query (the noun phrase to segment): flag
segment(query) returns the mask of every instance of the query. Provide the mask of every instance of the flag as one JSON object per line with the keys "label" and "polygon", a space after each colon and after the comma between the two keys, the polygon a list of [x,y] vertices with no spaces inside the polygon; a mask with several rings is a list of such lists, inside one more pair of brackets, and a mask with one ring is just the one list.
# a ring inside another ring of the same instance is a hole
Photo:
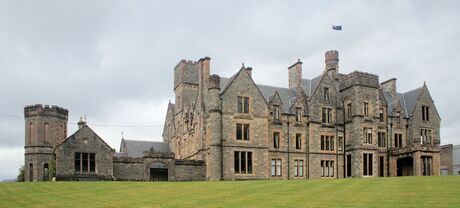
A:
{"label": "flag", "polygon": [[342,30],[342,26],[340,25],[332,25],[332,29],[335,30]]}

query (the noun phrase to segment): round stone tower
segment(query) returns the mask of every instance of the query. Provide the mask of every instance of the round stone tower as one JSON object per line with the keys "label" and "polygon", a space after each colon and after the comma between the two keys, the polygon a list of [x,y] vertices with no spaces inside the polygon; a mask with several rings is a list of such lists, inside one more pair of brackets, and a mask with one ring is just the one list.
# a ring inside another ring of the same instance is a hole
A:
{"label": "round stone tower", "polygon": [[339,55],[338,51],[334,50],[330,50],[325,53],[325,70],[331,77],[335,77],[338,71],[339,65],[338,66],[339,60]]}
{"label": "round stone tower", "polygon": [[25,181],[44,181],[49,180],[50,171],[50,166],[54,158],[54,147],[64,141],[67,137],[67,132],[68,110],[57,106],[53,106],[37,104],[38,105],[24,106],[25,128],[25,161],[24,165],[25,177]]}
{"label": "round stone tower", "polygon": [[210,153],[207,159],[208,171],[208,180],[221,180],[223,176],[222,157],[222,121],[222,116],[220,94],[220,77],[214,74],[209,77],[209,83],[208,94],[207,98],[209,113],[209,119],[208,121],[211,140],[210,143]]}

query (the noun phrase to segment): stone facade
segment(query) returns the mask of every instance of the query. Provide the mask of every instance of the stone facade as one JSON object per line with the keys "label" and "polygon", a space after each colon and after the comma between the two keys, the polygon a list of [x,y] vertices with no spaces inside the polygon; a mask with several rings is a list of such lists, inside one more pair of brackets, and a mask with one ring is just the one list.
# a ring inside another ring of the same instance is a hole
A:
{"label": "stone facade", "polygon": [[339,73],[339,52],[333,50],[325,52],[325,67],[320,76],[305,80],[302,76],[302,63],[300,59],[288,68],[289,87],[279,87],[256,84],[252,77],[254,70],[243,65],[230,79],[211,74],[211,59],[206,57],[196,61],[181,60],[174,69],[174,81],[175,103],[169,102],[163,130],[163,142],[127,140],[121,139],[120,152],[116,152],[89,128],[84,121],[79,121],[79,131],[67,138],[66,134],[68,111],[60,107],[36,105],[25,107],[26,132],[25,143],[25,176],[27,181],[49,180],[49,167],[55,160],[57,180],[102,180],[157,181],[276,179],[294,179],[404,176],[417,175],[440,175],[441,164],[440,151],[440,118],[435,105],[426,85],[404,93],[397,92],[396,78],[380,83],[377,75],[357,71],[346,74]]}
{"label": "stone facade", "polygon": [[252,73],[258,73],[250,67],[243,67],[230,78],[226,78],[210,74],[210,58],[206,57],[195,62],[182,60],[174,69],[174,87],[176,102],[169,104],[163,134],[164,142],[168,142],[177,159],[191,159],[204,160],[206,164],[206,179],[211,180],[276,179],[366,177],[417,175],[440,175],[440,144],[440,118],[426,85],[411,91],[403,93],[396,92],[396,78],[380,83],[377,75],[356,71],[349,74],[339,74],[339,53],[333,50],[325,53],[325,67],[323,73],[312,79],[303,79],[302,74],[302,62],[299,60],[288,68],[289,83],[287,88],[261,85],[256,84],[252,78]]}
{"label": "stone facade", "polygon": [[[55,148],[56,162],[56,180],[112,180],[113,176],[113,154],[115,151],[106,143],[92,130],[86,125],[82,125],[80,129]],[[77,170],[75,157],[82,157],[81,164],[79,164],[80,169]],[[91,169],[91,160],[89,154],[94,154],[94,170]],[[83,156],[76,156],[79,154]]]}

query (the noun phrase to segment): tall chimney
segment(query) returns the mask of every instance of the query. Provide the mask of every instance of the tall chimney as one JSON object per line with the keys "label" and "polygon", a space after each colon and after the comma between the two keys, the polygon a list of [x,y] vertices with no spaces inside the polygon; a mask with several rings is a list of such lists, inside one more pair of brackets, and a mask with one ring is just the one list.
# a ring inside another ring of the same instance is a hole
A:
{"label": "tall chimney", "polygon": [[289,67],[288,68],[289,88],[295,89],[297,88],[301,88],[302,84],[302,63],[299,58],[296,63],[295,63]]}
{"label": "tall chimney", "polygon": [[382,88],[383,91],[390,93],[390,94],[394,99],[396,96],[396,80],[398,79],[394,78],[392,78],[388,80],[383,82],[380,84]]}

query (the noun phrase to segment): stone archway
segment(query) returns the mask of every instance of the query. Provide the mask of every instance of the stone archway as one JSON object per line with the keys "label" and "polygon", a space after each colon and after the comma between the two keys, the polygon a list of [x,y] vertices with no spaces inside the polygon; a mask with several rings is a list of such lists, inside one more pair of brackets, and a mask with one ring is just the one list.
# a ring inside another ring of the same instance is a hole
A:
{"label": "stone archway", "polygon": [[167,165],[161,162],[154,162],[150,167],[150,181],[168,181],[169,178],[168,175],[169,174],[168,167]]}
{"label": "stone archway", "polygon": [[403,157],[405,158],[401,158],[397,159],[397,176],[413,176],[414,174],[413,161],[414,161],[412,157]]}

